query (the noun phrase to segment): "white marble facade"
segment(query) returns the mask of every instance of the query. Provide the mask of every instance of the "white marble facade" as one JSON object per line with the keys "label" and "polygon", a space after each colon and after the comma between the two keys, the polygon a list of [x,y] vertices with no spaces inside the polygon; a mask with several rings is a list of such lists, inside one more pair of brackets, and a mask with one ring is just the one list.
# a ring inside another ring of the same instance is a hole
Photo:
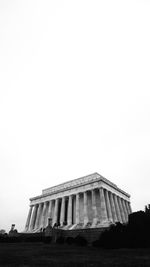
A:
{"label": "white marble facade", "polygon": [[129,194],[120,189],[114,184],[108,180],[97,173],[94,173],[87,176],[77,179],[46,189],[42,191],[42,195],[34,197],[30,199],[30,206],[28,215],[25,227],[25,232],[38,232],[43,230],[48,224],[48,218],[52,222],[52,226],[56,226],[62,229],[94,228],[97,227],[106,227],[113,223],[119,222],[124,223],[128,223],[128,215],[131,213],[130,198]]}

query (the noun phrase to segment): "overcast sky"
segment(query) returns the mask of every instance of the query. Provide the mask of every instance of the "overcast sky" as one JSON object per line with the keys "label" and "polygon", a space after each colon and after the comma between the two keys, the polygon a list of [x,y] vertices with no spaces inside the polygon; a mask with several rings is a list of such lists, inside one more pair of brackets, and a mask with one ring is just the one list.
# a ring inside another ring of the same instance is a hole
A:
{"label": "overcast sky", "polygon": [[96,1],[80,0],[44,0],[0,0],[0,180],[0,229],[9,230],[12,223],[16,223],[16,227],[20,232],[24,228],[29,207],[29,198],[41,194],[42,189],[95,172],[99,173],[113,182],[122,189],[131,194],[131,203],[133,211],[143,209],[146,204],[150,203],[150,45],[150,2],[145,0],[100,0]]}

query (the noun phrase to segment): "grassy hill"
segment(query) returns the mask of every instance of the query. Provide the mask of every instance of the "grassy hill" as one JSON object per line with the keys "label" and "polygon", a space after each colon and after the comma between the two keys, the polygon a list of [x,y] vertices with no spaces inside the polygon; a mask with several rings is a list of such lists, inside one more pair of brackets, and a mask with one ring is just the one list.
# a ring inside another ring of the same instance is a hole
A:
{"label": "grassy hill", "polygon": [[131,266],[135,267],[150,266],[150,249],[117,249],[105,250],[97,248],[91,247],[77,247],[73,245],[44,244],[42,243],[0,243],[0,266],[8,266],[12,267],[17,266],[21,267],[36,266],[65,267],[107,267],[111,266],[116,267],[131,267]]}

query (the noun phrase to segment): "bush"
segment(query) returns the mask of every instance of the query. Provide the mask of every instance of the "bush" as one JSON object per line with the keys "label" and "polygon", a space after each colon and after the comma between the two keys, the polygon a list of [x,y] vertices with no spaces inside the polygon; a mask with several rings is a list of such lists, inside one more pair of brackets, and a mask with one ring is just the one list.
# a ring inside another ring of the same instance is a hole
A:
{"label": "bush", "polygon": [[113,225],[107,230],[102,233],[98,240],[97,240],[92,243],[93,245],[94,246],[106,248],[149,248],[150,246],[150,226],[149,228],[150,222],[150,213],[148,212],[146,213],[142,211],[138,211],[140,212],[136,212],[129,215],[129,220],[128,224],[115,223],[117,225]]}

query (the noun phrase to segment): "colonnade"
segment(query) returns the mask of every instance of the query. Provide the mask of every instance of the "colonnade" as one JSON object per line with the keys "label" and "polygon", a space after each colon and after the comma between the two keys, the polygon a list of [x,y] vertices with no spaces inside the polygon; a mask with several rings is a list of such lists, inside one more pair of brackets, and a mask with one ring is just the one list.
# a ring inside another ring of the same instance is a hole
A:
{"label": "colonnade", "polygon": [[82,228],[88,226],[93,227],[100,226],[104,225],[117,222],[126,223],[128,220],[128,216],[131,212],[130,202],[106,189],[101,187],[83,192],[79,192],[79,193],[54,199],[30,206],[25,228],[25,232],[31,232],[38,231],[46,227],[48,223],[48,218],[52,218],[52,227],[56,224],[63,228],[64,227],[70,228],[78,226]]}

